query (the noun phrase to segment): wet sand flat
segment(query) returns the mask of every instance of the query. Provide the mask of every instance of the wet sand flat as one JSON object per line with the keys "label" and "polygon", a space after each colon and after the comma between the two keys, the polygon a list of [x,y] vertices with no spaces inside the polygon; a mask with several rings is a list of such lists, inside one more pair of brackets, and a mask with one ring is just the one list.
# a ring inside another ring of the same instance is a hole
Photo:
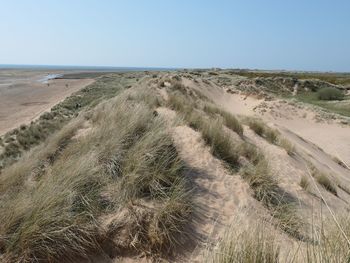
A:
{"label": "wet sand flat", "polygon": [[94,82],[94,79],[54,79],[46,81],[43,81],[48,74],[61,74],[62,72],[33,71],[17,70],[0,70],[0,135],[1,135],[23,124],[27,124],[41,115],[43,112],[48,111],[55,105],[71,94]]}

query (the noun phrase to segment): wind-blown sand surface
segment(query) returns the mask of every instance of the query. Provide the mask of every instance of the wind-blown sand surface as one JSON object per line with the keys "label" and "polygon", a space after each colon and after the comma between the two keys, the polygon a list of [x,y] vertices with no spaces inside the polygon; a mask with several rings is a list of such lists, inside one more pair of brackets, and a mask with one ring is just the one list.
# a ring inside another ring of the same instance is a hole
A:
{"label": "wind-blown sand surface", "polygon": [[[44,112],[49,110],[56,104],[68,96],[86,86],[93,83],[94,79],[53,79],[46,82],[41,81],[49,74],[47,72],[35,71],[9,70],[4,70],[0,72],[0,135],[1,135],[23,124],[27,124],[38,117]],[[50,72],[50,74],[57,74],[60,72]]]}
{"label": "wind-blown sand surface", "polygon": [[315,118],[316,114],[311,108],[294,105],[282,100],[277,100],[267,101],[250,96],[239,94],[219,93],[212,96],[217,104],[234,114],[245,116],[255,116],[262,119],[270,125],[280,129],[286,129],[292,132],[296,135],[304,139],[304,140],[294,140],[294,136],[290,136],[287,132],[283,134],[298,145],[302,141],[305,143],[311,143],[316,145],[320,148],[319,151],[323,151],[342,160],[347,164],[350,164],[350,126],[341,124],[334,120],[319,120]]}

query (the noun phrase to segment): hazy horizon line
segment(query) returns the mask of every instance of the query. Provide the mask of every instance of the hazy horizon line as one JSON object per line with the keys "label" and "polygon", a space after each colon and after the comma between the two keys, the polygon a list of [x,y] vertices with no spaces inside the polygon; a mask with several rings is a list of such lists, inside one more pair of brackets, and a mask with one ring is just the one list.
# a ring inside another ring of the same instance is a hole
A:
{"label": "hazy horizon line", "polygon": [[103,66],[97,65],[99,66],[87,65],[74,65],[52,64],[0,64],[0,69],[30,69],[28,68],[36,69],[34,68],[43,69],[60,69],[64,70],[73,69],[84,69],[88,70],[99,69],[104,69],[108,70],[117,69],[122,70],[122,69],[145,70],[190,70],[208,70],[212,69],[212,70],[216,69],[223,70],[236,70],[259,71],[284,72],[298,72],[303,73],[301,72],[319,73],[350,74],[350,72],[346,71],[336,71],[328,70],[330,71],[310,70],[302,70],[294,69],[290,70],[286,69],[271,69],[253,68],[221,67],[214,67],[216,66],[210,67],[163,67],[141,66]]}

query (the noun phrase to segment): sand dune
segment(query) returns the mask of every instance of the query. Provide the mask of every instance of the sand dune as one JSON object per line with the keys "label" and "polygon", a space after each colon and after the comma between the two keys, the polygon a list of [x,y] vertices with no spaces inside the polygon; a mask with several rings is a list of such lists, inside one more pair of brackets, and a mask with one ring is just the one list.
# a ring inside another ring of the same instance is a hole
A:
{"label": "sand dune", "polygon": [[[234,86],[229,90],[224,86],[197,75],[178,72],[169,72],[143,76],[130,85],[127,81],[123,91],[115,98],[104,101],[93,109],[81,114],[67,126],[72,125],[73,131],[64,146],[53,144],[56,160],[45,163],[38,171],[43,174],[36,182],[31,174],[22,177],[31,188],[46,193],[41,187],[41,182],[51,182],[51,178],[66,176],[67,186],[74,195],[77,185],[83,189],[90,179],[90,162],[96,162],[91,174],[101,181],[97,202],[91,203],[92,211],[104,211],[91,216],[99,226],[93,234],[99,237],[97,254],[82,262],[156,262],[161,259],[172,262],[206,262],[209,253],[217,253],[217,247],[235,224],[244,236],[232,241],[241,244],[241,239],[255,232],[254,225],[263,224],[265,233],[271,233],[278,244],[280,262],[287,262],[287,258],[294,254],[295,262],[305,262],[304,250],[311,246],[319,246],[319,242],[308,231],[318,229],[328,220],[347,215],[350,201],[350,171],[335,156],[347,163],[349,155],[350,128],[338,120],[322,117],[313,107],[272,96],[266,97],[250,92],[245,92]],[[79,81],[53,80],[47,85],[35,83],[30,87],[21,87],[24,95],[16,98],[14,85],[10,94],[18,109],[29,109],[31,114],[25,111],[13,112],[8,116],[22,116],[17,125],[36,116],[60,99],[83,86],[90,84],[91,80]],[[172,149],[164,154],[166,160],[176,157],[182,168],[175,174],[184,181],[172,181],[164,176],[177,167],[154,159],[159,149]],[[123,188],[125,196],[134,191],[142,194],[123,200],[112,210],[97,210],[103,201],[111,205],[119,199],[118,195]],[[170,254],[160,249],[163,235],[175,241]],[[29,159],[18,159],[26,172],[34,170],[37,165]],[[5,168],[3,176],[11,183],[13,170]],[[67,217],[75,219],[78,215],[70,213],[73,203],[68,202]],[[143,190],[148,180],[158,187]],[[264,132],[258,132],[251,123],[260,124]],[[161,172],[146,173],[152,167],[157,167]],[[294,146],[292,150],[280,142],[284,140]],[[96,84],[114,78],[110,77],[97,79]],[[79,176],[71,177],[71,171],[79,171]],[[261,240],[269,245],[269,234]],[[72,157],[82,161],[68,163]],[[271,132],[276,138],[272,140],[266,131]],[[159,194],[150,195],[152,191],[162,190]],[[328,180],[329,184],[321,181],[322,175]],[[139,170],[128,170],[140,164]],[[55,190],[60,185],[53,182],[52,186]],[[145,129],[145,135],[140,136],[138,132]],[[27,170],[27,162],[35,168]],[[301,184],[304,177],[307,181],[307,186]],[[39,157],[45,154],[39,147]],[[53,136],[52,142],[61,142]],[[150,124],[155,129],[147,130]],[[127,140],[134,143],[124,145]],[[70,251],[70,240],[66,248]],[[169,189],[175,189],[167,196]],[[156,199],[159,195],[168,197]],[[342,240],[337,243],[347,245]],[[83,160],[87,160],[85,169]],[[157,227],[153,229],[153,221]]]}

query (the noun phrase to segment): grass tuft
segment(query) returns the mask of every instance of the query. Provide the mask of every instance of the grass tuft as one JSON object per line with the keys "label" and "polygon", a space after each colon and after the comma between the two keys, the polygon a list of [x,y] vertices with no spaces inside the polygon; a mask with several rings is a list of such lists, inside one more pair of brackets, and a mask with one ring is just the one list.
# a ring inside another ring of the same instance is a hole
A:
{"label": "grass tuft", "polygon": [[257,200],[262,202],[270,211],[273,217],[278,218],[278,226],[287,233],[299,239],[301,238],[300,229],[303,223],[297,214],[293,203],[288,198],[288,194],[281,190],[277,182],[271,173],[267,162],[261,153],[256,160],[255,158],[256,165],[249,165],[243,169],[242,174],[243,178],[247,181],[254,192],[254,196]]}
{"label": "grass tuft", "polygon": [[328,191],[337,196],[337,189],[334,183],[324,174],[320,174],[316,176],[316,178],[317,182],[322,186]]}
{"label": "grass tuft", "polygon": [[220,115],[223,119],[225,127],[226,126],[230,129],[238,134],[238,135],[243,136],[243,128],[241,124],[235,116],[228,112],[218,108],[208,103],[206,103],[203,108],[203,111],[213,116],[214,115]]}
{"label": "grass tuft", "polygon": [[295,152],[295,148],[293,144],[288,140],[284,138],[280,138],[278,142],[279,146],[282,146],[280,147],[284,148],[288,155],[293,155]]}
{"label": "grass tuft", "polygon": [[310,183],[309,182],[308,178],[306,176],[302,176],[300,180],[299,184],[303,189],[307,191],[308,190],[309,190]]}
{"label": "grass tuft", "polygon": [[267,263],[275,263],[279,261],[280,249],[277,243],[275,235],[271,233],[263,223],[250,226],[248,230],[244,222],[239,221],[231,226],[225,233],[226,233],[216,246],[209,248],[206,252],[205,258],[206,258],[205,262],[210,263],[223,263],[234,262],[254,263],[258,262]]}
{"label": "grass tuft", "polygon": [[279,139],[280,134],[279,134],[278,130],[270,128],[266,124],[259,120],[254,118],[249,118],[248,121],[248,126],[258,135],[264,138],[268,141],[273,144],[277,144]]}
{"label": "grass tuft", "polygon": [[265,129],[264,129],[265,127],[263,123],[262,122],[255,119],[250,119],[252,120],[249,120],[248,124],[251,130],[252,129],[257,135],[262,136],[264,135]]}
{"label": "grass tuft", "polygon": [[237,168],[238,164],[238,156],[235,143],[229,134],[225,132],[220,121],[216,121],[209,123],[208,121],[201,130],[204,141],[210,146],[213,152],[213,155],[223,160],[233,168]]}

